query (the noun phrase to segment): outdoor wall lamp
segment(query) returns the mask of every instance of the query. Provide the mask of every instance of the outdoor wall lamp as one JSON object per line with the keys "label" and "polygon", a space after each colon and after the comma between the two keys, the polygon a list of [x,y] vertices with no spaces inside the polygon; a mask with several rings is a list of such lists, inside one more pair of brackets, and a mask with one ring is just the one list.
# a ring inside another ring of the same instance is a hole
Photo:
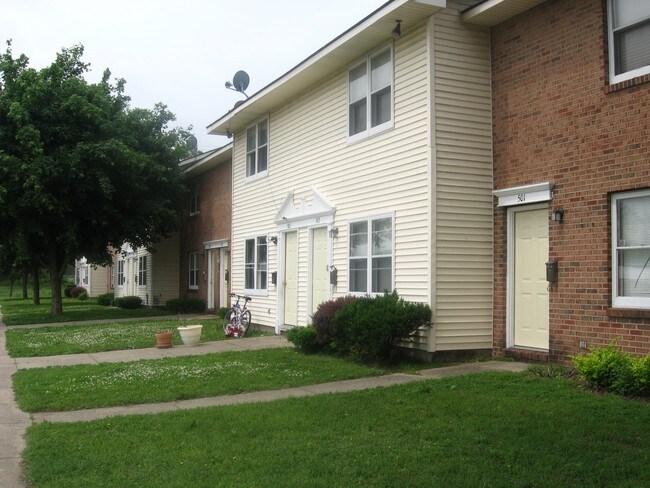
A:
{"label": "outdoor wall lamp", "polygon": [[392,31],[392,34],[393,38],[398,39],[401,37],[401,23],[402,21],[398,19],[398,20],[394,21],[396,22],[396,26],[395,27]]}
{"label": "outdoor wall lamp", "polygon": [[561,222],[563,221],[564,211],[563,209],[556,209],[551,211],[550,216],[550,220],[553,221],[557,222]]}
{"label": "outdoor wall lamp", "polygon": [[329,230],[329,237],[332,238],[336,238],[338,235],[338,227],[334,227]]}
{"label": "outdoor wall lamp", "polygon": [[271,238],[270,236],[270,241],[275,245],[277,245],[278,240],[277,236],[272,236]]}

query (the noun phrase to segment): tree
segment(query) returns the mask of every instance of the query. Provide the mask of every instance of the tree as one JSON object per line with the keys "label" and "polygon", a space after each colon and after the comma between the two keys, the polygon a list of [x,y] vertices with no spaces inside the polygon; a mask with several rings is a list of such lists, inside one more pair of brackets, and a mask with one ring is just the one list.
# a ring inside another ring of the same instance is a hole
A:
{"label": "tree", "polygon": [[28,59],[24,54],[14,59],[10,42],[0,60],[0,235],[19,235],[28,259],[50,272],[52,292],[52,316],[62,314],[61,283],[67,264],[84,255],[90,263],[108,265],[112,259],[108,246],[118,247],[125,242],[149,248],[178,227],[180,209],[184,194],[183,176],[177,162],[188,154],[184,142],[190,134],[186,129],[168,127],[176,119],[164,104],[157,104],[152,110],[129,107],[129,97],[124,94],[125,81],[121,79],[112,84],[110,71],[106,70],[100,82],[92,84],[83,79],[90,66],[82,62],[83,47],[79,45],[61,51],[50,66],[38,71],[28,66]]}

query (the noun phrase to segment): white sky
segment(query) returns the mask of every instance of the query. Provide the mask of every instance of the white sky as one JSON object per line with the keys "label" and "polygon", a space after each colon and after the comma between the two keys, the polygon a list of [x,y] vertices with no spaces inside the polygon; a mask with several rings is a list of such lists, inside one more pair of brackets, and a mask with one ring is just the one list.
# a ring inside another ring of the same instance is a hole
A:
{"label": "white sky", "polygon": [[186,127],[192,124],[201,152],[226,144],[227,138],[206,135],[205,127],[225,113],[243,96],[223,86],[239,70],[244,69],[252,78],[246,94],[251,95],[286,72],[321,47],[382,5],[387,0],[187,0],[181,1],[157,0],[0,0],[0,48],[4,53],[6,40],[11,38],[14,57],[25,53],[30,59],[30,66],[39,69],[50,64],[59,50],[80,43],[85,46],[84,61],[91,64],[90,83],[98,82],[105,68],[109,68],[114,78],[124,78],[132,107],[152,108],[156,102],[164,102],[177,117],[176,125]]}

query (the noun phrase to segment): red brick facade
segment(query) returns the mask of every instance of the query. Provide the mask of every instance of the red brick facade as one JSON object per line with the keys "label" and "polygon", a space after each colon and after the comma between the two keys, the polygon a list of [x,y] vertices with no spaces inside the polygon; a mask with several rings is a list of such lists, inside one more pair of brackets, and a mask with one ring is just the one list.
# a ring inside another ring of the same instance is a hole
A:
{"label": "red brick facade", "polygon": [[[566,361],[567,355],[578,354],[580,340],[591,346],[604,345],[617,338],[626,351],[641,354],[650,354],[650,310],[612,310],[611,237],[610,193],[650,188],[650,80],[646,77],[610,87],[608,81],[606,3],[602,0],[550,0],[495,27],[492,31],[494,182],[495,190],[545,182],[554,183],[552,209],[562,208],[565,212],[563,223],[549,222],[549,255],[559,261],[559,279],[556,288],[550,292],[549,361]],[[498,356],[506,353],[507,218],[505,209],[495,207],[494,351]]]}
{"label": "red brick facade", "polygon": [[[208,280],[208,252],[205,248],[205,243],[220,240],[230,240],[231,236],[232,195],[231,174],[232,169],[231,162],[227,161],[188,179],[188,189],[198,184],[198,212],[190,216],[190,205],[191,191],[181,215],[180,254],[180,279],[179,288],[181,297],[194,298],[201,298],[207,302]],[[198,252],[199,263],[198,290],[189,289],[189,252]],[[215,278],[215,296],[220,297],[219,280]],[[219,270],[220,262],[215,261],[215,268]],[[220,304],[217,298],[216,307],[228,305]],[[217,251],[215,258],[220,255]]]}

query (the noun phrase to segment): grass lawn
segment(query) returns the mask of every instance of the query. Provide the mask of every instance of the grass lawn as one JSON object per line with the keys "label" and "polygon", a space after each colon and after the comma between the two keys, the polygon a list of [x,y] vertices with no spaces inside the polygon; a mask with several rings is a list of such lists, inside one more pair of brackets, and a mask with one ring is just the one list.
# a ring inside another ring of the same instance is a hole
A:
{"label": "grass lawn", "polygon": [[163,402],[291,387],[384,374],[386,370],[359,365],[334,357],[318,355],[304,355],[291,348],[230,352],[154,360],[144,360],[131,362],[28,369],[16,371],[13,378],[14,389],[20,409],[28,412],[73,410],[141,403]]}
{"label": "grass lawn", "polygon": [[142,416],[119,417],[85,423],[33,425],[28,429],[24,454],[28,477],[33,487],[204,487],[221,486],[346,487],[350,486],[487,487],[633,487],[650,486],[650,403],[609,396],[595,396],[568,379],[536,378],[507,373],[485,373],[360,392],[283,400],[265,404],[253,404]]}
{"label": "grass lawn", "polygon": [[[146,320],[138,320],[106,324],[71,325],[28,329],[15,329],[6,331],[6,347],[11,357],[30,357],[82,353],[155,347],[155,332],[172,331],[174,344],[182,344],[177,327],[191,323],[186,320],[181,321],[177,318]],[[203,325],[201,337],[202,342],[226,339],[223,332],[221,319],[202,319],[193,321]],[[256,333],[251,330],[251,336]]]}
{"label": "grass lawn", "polygon": [[174,314],[172,312],[158,308],[144,307],[132,310],[115,307],[107,307],[98,305],[95,299],[82,300],[67,298],[63,298],[63,316],[50,317],[51,298],[47,296],[41,298],[41,305],[35,306],[31,299],[25,300],[21,298],[7,298],[7,294],[3,293],[0,302],[1,311],[3,315],[3,322],[7,325],[40,324],[44,323],[67,322],[87,320],[146,317]]}

